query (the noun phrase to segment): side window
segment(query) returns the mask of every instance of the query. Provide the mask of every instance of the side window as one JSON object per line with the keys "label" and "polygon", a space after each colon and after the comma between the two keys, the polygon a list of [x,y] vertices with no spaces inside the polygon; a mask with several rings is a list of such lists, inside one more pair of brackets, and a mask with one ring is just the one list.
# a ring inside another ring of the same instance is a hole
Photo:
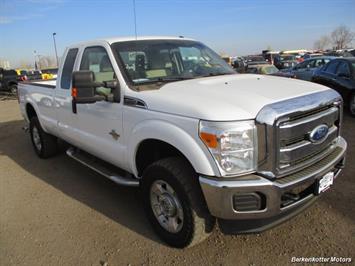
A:
{"label": "side window", "polygon": [[99,82],[113,80],[115,77],[113,68],[108,55],[106,49],[102,47],[89,47],[84,50],[84,51],[80,67],[80,70],[89,70],[94,72],[95,76],[95,80]]}
{"label": "side window", "polygon": [[307,68],[306,67],[307,62],[301,62],[303,63],[299,63],[295,68],[296,70],[301,69]]}
{"label": "side window", "polygon": [[306,66],[306,68],[313,68],[315,64],[315,60],[309,60]]}
{"label": "side window", "polygon": [[348,64],[344,62],[341,62],[338,67],[337,72],[338,75],[341,74],[345,75],[350,76],[350,70]]}
{"label": "side window", "polygon": [[61,79],[61,88],[64,89],[69,89],[71,84],[72,74],[75,61],[78,51],[78,49],[77,48],[73,48],[68,51],[63,67],[63,69]]}
{"label": "side window", "polygon": [[333,74],[337,73],[336,72],[336,70],[338,65],[338,61],[334,61],[330,62],[327,66],[326,65],[325,72]]}

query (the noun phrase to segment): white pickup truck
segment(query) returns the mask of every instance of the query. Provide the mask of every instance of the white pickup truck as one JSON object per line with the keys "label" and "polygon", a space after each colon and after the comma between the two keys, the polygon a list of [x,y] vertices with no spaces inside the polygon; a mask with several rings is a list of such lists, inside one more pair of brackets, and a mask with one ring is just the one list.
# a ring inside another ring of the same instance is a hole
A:
{"label": "white pickup truck", "polygon": [[208,236],[217,224],[222,232],[229,234],[260,232],[289,219],[307,207],[331,186],[343,167],[345,161],[346,141],[340,136],[342,119],[342,98],[333,90],[318,84],[285,78],[236,73],[217,54],[200,42],[182,37],[143,37],[139,38],[113,38],[80,43],[66,48],[56,81],[26,82],[20,84],[18,93],[21,111],[29,126],[32,143],[35,151],[40,158],[48,158],[57,152],[57,140],[61,139],[70,144],[67,154],[77,160],[120,185],[139,186],[147,216],[153,228],[164,241],[175,247],[185,247],[198,243]]}

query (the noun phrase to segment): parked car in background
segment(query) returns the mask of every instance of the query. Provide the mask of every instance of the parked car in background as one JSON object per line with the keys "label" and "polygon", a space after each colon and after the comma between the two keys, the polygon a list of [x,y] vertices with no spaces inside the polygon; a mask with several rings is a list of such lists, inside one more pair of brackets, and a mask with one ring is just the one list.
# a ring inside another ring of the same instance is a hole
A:
{"label": "parked car in background", "polygon": [[259,65],[251,65],[247,67],[246,73],[256,74],[260,74],[269,75],[274,74],[278,72],[279,72],[279,68],[278,70],[274,65],[268,64],[263,64]]}
{"label": "parked car in background", "polygon": [[324,55],[321,53],[307,53],[302,56],[303,60],[305,60],[316,57],[320,57]]}
{"label": "parked car in background", "polygon": [[290,68],[294,66],[298,63],[295,56],[296,55],[283,54],[276,56],[274,59],[274,65],[279,69],[283,69]]}
{"label": "parked car in background", "polygon": [[320,69],[316,70],[312,78],[312,81],[332,88],[339,92],[343,98],[344,104],[348,106],[351,114],[355,116],[355,61],[355,57],[350,57],[346,58],[338,58],[331,61]]}
{"label": "parked car in background", "polygon": [[223,55],[221,56],[222,58],[227,64],[232,65],[232,63],[233,61],[231,56]]}
{"label": "parked car in background", "polygon": [[12,93],[16,93],[17,92],[18,76],[16,71],[14,70],[8,70],[1,68],[0,69],[0,91],[7,91]]}
{"label": "parked car in background", "polygon": [[263,56],[255,55],[250,55],[245,58],[245,59],[248,66],[252,65],[269,64],[269,63],[266,59],[265,60]]}
{"label": "parked car in background", "polygon": [[57,78],[58,68],[49,68],[45,69],[41,69],[42,75],[42,79],[46,80],[55,79]]}
{"label": "parked car in background", "polygon": [[27,71],[27,76],[28,80],[40,80],[42,79],[42,75],[40,71],[36,70],[29,70],[31,71]]}
{"label": "parked car in background", "polygon": [[279,52],[277,51],[273,51],[266,50],[262,51],[262,54],[265,60],[269,62],[270,64],[274,64],[274,58],[279,55]]}
{"label": "parked car in background", "polygon": [[27,74],[28,76],[27,70],[21,69],[16,69],[17,75],[19,76],[19,80],[22,81],[24,81],[28,79],[28,78]]}
{"label": "parked car in background", "polygon": [[304,61],[289,69],[287,69],[287,73],[288,72],[294,76],[295,78],[304,80],[308,81],[312,81],[312,76],[315,70],[323,66],[336,57],[327,57],[323,56],[321,57],[311,58]]}
{"label": "parked car in background", "polygon": [[232,63],[232,67],[239,73],[245,73],[247,68],[247,64],[246,60],[242,57],[235,57]]}

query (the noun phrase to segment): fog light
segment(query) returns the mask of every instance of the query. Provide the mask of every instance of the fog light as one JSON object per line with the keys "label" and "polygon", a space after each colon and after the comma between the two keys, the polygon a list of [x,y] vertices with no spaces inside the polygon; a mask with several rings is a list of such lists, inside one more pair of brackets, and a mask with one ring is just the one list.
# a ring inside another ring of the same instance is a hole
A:
{"label": "fog light", "polygon": [[266,204],[265,197],[265,196],[259,193],[254,192],[252,193],[245,193],[235,194],[233,197],[233,206],[235,210],[239,212],[256,211],[264,209]]}

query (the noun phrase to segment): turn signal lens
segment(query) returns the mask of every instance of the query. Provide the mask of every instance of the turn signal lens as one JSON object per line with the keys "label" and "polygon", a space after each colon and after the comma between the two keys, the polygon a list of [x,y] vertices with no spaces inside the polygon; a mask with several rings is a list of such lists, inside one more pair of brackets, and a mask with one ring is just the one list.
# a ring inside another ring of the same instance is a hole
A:
{"label": "turn signal lens", "polygon": [[71,95],[72,97],[76,98],[77,96],[77,88],[72,88]]}
{"label": "turn signal lens", "polygon": [[200,132],[200,137],[206,145],[210,148],[217,148],[218,144],[216,135],[203,132]]}

